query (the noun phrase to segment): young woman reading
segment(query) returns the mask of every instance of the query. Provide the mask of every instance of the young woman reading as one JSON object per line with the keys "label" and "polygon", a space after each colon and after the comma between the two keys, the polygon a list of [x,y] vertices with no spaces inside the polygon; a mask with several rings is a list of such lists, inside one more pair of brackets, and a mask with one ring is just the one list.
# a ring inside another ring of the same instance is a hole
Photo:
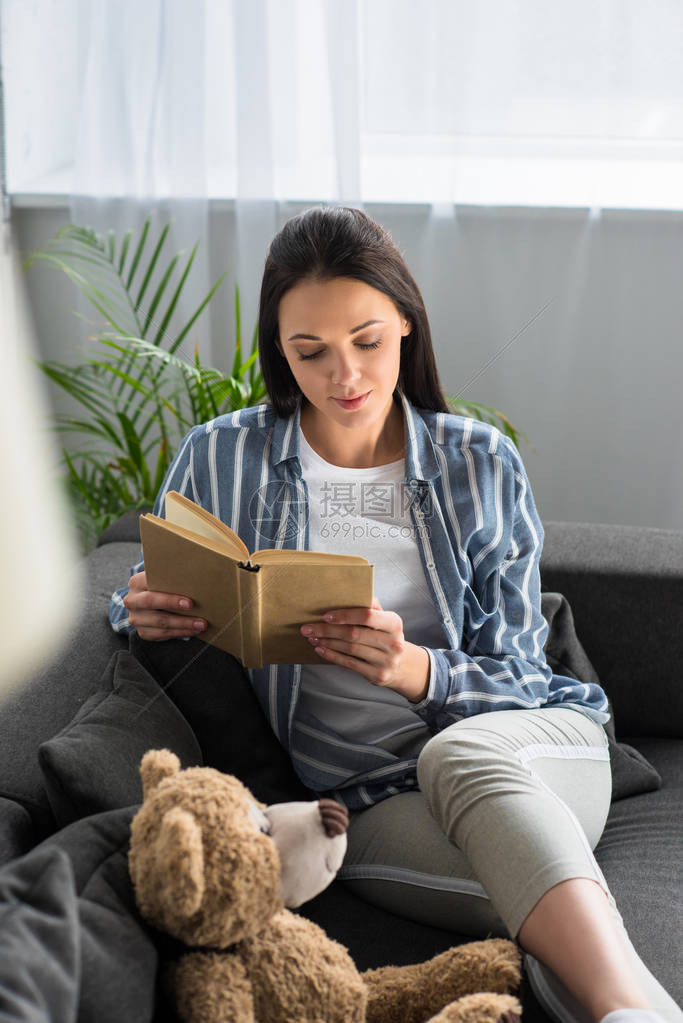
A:
{"label": "young woman reading", "polygon": [[[195,427],[183,441],[156,501],[155,513],[163,516],[165,493],[176,489],[227,522],[252,550],[274,546],[360,554],[376,565],[373,608],[331,608],[323,623],[300,623],[320,662],[310,665],[271,665],[248,672],[262,706],[304,784],[345,802],[351,812],[348,853],[340,875],[363,897],[406,916],[477,937],[511,935],[525,951],[529,976],[541,1001],[556,1019],[631,1023],[682,1018],[677,1006],[639,960],[593,854],[610,805],[611,777],[606,735],[607,701],[601,687],[551,673],[542,648],[549,629],[540,609],[539,563],[544,533],[518,449],[494,427],[449,413],[439,383],[426,313],[418,287],[387,233],[358,209],[317,207],[290,220],[273,240],[265,266],[259,311],[259,356],[270,401]],[[200,634],[206,623],[178,613],[193,606],[184,595],[149,592],[142,561],[110,602],[112,627],[154,641]],[[277,513],[260,495],[277,495]]]}

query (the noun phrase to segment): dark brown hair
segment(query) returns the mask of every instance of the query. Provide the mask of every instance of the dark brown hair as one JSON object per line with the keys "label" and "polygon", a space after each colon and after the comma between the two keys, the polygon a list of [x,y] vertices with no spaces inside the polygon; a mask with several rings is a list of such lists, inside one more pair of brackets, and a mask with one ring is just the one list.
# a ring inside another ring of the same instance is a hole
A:
{"label": "dark brown hair", "polygon": [[402,256],[386,231],[363,212],[353,207],[313,207],[288,220],[272,241],[266,261],[261,288],[259,312],[259,360],[265,386],[277,416],[288,416],[295,408],[301,393],[285,358],[277,349],[279,303],[286,292],[304,279],[331,279],[342,277],[359,280],[384,293],[392,300],[401,316],[409,319],[413,329],[401,342],[400,370],[396,391],[400,389],[415,407],[437,411],[449,412],[440,386],[427,315],[419,289]]}

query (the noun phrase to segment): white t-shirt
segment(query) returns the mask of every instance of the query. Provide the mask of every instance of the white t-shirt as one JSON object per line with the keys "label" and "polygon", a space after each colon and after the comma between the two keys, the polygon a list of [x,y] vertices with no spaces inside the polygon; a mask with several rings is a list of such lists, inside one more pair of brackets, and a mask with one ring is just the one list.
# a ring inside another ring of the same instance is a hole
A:
{"label": "white t-shirt", "polygon": [[[402,617],[405,640],[419,645],[441,647],[445,640],[422,567],[409,510],[409,492],[405,484],[404,458],[379,467],[361,468],[340,467],[327,462],[310,447],[301,430],[299,436],[302,469],[309,491],[309,509],[310,549],[343,554],[358,554],[374,564],[374,591],[384,609],[397,612]],[[429,734],[427,727],[406,698],[388,688],[373,685],[361,674],[326,663],[302,665],[300,709],[310,713],[350,740],[394,747],[399,735],[408,739],[419,738],[418,731]]]}

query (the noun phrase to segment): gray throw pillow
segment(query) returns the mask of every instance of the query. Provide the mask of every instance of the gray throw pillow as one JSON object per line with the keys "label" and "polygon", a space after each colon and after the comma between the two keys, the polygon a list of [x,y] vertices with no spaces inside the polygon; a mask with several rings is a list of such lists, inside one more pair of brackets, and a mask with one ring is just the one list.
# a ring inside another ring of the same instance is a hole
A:
{"label": "gray throw pillow", "polygon": [[0,1020],[37,1023],[74,1023],[78,1007],[81,954],[77,900],[71,863],[66,853],[58,848],[40,847],[0,869]]}
{"label": "gray throw pillow", "polygon": [[47,840],[44,844],[62,849],[70,859],[74,874],[80,927],[81,961],[78,1020],[96,1023],[147,1023],[154,1017],[158,961],[157,934],[141,918],[138,912],[128,869],[128,852],[131,821],[138,808],[129,806],[76,821]]}
{"label": "gray throw pillow", "polygon": [[73,1023],[77,1020],[95,1023],[147,1023],[154,1018],[171,1019],[169,1015],[155,1016],[158,957],[156,945],[159,935],[142,920],[138,912],[128,870],[129,825],[138,807],[134,806],[91,816],[65,827],[29,853],[0,869],[0,1020],[15,1023]]}
{"label": "gray throw pillow", "polygon": [[[546,660],[554,673],[564,675],[589,683],[600,684],[597,673],[578,638],[570,605],[562,594],[554,592],[543,592],[541,596],[541,610],[549,625],[549,631],[545,645]],[[616,739],[613,709],[610,702],[610,719],[604,727],[607,735],[612,775],[612,802],[630,796],[659,789],[662,783],[661,776],[645,757],[633,747]]]}
{"label": "gray throw pillow", "polygon": [[60,826],[92,814],[140,803],[143,798],[138,766],[145,752],[153,748],[168,748],[177,754],[183,767],[202,764],[202,753],[192,730],[181,713],[141,664],[128,651],[117,651],[112,657],[104,674],[101,689],[88,699],[67,727],[39,747],[39,759],[51,808]]}

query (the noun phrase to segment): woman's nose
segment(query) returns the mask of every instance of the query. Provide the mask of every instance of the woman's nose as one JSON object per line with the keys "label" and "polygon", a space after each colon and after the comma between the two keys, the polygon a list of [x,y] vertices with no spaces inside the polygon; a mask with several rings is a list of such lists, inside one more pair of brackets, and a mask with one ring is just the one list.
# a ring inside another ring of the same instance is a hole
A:
{"label": "woman's nose", "polygon": [[343,357],[336,364],[333,370],[332,379],[334,384],[343,384],[347,382],[351,382],[359,378],[361,375],[360,367],[354,362],[353,358]]}

